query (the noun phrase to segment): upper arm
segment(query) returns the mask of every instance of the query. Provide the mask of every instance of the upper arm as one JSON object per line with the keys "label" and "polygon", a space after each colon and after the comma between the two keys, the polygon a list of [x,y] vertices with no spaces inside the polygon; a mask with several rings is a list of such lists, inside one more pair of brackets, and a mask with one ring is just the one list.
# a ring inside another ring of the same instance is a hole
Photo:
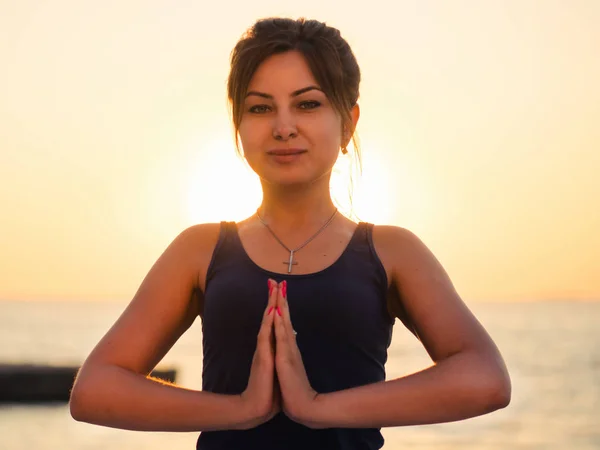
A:
{"label": "upper arm", "polygon": [[[420,239],[408,230],[397,227],[376,227],[374,233],[374,242],[391,277],[392,300],[401,304],[391,305],[390,310],[405,312],[411,325],[433,360],[437,362],[459,352],[472,349],[496,352],[495,346],[488,334],[462,300],[453,285],[448,275],[438,260]],[[407,318],[400,317],[405,323]]]}
{"label": "upper arm", "polygon": [[218,236],[219,224],[203,224],[188,228],[175,238],[150,269],[127,308],[93,350],[81,370],[97,363],[115,365],[139,373],[148,374],[163,357],[177,340],[191,325],[198,314],[201,293],[200,286],[200,278],[205,272]]}

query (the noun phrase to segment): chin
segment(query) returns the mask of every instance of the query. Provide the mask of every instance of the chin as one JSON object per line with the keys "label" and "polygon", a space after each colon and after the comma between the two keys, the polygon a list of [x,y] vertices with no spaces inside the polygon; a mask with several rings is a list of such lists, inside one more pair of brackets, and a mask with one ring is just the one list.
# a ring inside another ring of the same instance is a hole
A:
{"label": "chin", "polygon": [[307,186],[313,183],[321,177],[309,176],[305,174],[286,174],[282,173],[273,175],[272,173],[261,177],[271,185],[273,186],[286,187],[284,188]]}
{"label": "chin", "polygon": [[269,164],[263,166],[261,163],[260,167],[252,167],[254,171],[259,177],[270,185],[283,187],[306,186],[310,185],[320,180],[332,171],[329,167],[322,170],[317,170],[311,169],[305,165],[293,165],[295,164],[277,166],[273,166]]}
{"label": "chin", "polygon": [[293,178],[289,177],[281,177],[283,178],[272,180],[268,180],[269,184],[273,186],[284,188],[289,188],[306,186],[311,184],[315,180],[306,179],[302,179],[297,177]]}

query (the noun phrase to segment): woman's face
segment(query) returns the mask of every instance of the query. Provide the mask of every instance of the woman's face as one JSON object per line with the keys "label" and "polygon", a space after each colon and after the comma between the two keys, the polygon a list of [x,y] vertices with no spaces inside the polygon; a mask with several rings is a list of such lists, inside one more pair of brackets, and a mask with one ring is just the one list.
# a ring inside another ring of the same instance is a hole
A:
{"label": "woman's face", "polygon": [[338,156],[342,141],[341,118],[333,108],[326,95],[322,92],[304,58],[299,52],[290,51],[271,56],[260,65],[249,84],[247,95],[244,102],[242,119],[239,128],[239,132],[245,158],[254,171],[266,182],[283,185],[306,184],[329,175]]}

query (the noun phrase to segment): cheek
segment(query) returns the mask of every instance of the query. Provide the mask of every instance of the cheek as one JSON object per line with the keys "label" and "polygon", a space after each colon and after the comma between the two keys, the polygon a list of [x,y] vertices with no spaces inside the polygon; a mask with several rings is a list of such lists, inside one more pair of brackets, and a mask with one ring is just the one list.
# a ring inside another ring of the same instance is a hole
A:
{"label": "cheek", "polygon": [[319,146],[325,150],[334,152],[337,154],[341,144],[341,138],[340,125],[337,120],[333,120],[325,120],[320,122],[319,126],[315,128],[315,132],[314,137],[317,141]]}
{"label": "cheek", "polygon": [[242,120],[239,127],[239,135],[240,141],[245,151],[251,151],[257,145],[257,141],[260,135],[258,126],[250,120]]}

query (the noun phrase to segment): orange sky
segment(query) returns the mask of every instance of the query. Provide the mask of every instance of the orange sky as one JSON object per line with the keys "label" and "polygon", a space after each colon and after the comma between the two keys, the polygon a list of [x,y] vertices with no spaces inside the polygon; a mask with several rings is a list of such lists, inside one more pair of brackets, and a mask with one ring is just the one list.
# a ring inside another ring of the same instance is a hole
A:
{"label": "orange sky", "polygon": [[228,53],[243,30],[259,17],[281,15],[314,17],[339,27],[354,49],[363,72],[360,133],[364,155],[364,174],[356,196],[358,213],[367,221],[403,225],[418,234],[439,257],[465,300],[600,299],[600,59],[598,55],[600,2],[482,1],[396,1],[372,1],[344,10],[330,2],[306,0],[302,7],[261,0],[205,8],[200,1],[56,2],[0,2],[0,196],[0,299],[129,299],[156,258],[177,233],[195,222],[242,218],[252,213],[261,198],[258,183],[234,155],[225,101]]}

